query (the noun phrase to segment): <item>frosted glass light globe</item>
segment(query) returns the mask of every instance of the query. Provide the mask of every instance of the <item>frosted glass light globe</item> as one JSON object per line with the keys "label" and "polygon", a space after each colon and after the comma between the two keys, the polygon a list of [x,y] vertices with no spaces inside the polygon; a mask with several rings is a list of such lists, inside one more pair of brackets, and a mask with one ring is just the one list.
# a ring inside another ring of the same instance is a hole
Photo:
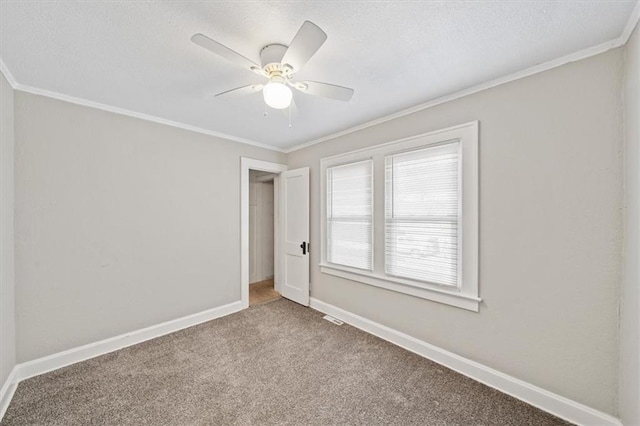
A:
{"label": "frosted glass light globe", "polygon": [[290,105],[292,98],[292,91],[287,85],[282,82],[275,79],[272,79],[263,89],[263,95],[265,103],[272,108],[277,109],[282,109],[286,108]]}

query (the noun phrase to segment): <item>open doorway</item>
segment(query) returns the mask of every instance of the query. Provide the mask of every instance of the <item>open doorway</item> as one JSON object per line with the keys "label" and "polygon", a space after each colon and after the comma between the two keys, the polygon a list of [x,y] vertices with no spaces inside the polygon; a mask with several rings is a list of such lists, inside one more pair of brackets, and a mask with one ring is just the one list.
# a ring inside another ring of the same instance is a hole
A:
{"label": "open doorway", "polygon": [[283,297],[305,306],[309,306],[310,294],[309,217],[309,168],[305,167],[289,171],[286,165],[241,157],[240,200],[240,240],[241,244],[240,277],[240,292],[242,308],[249,308],[250,256],[250,213],[250,174],[251,170],[273,173],[274,211],[274,287]]}
{"label": "open doorway", "polygon": [[[280,258],[279,238],[280,224],[279,189],[280,173],[287,170],[287,165],[246,158],[242,157],[241,162],[241,273],[240,287],[241,301],[243,308],[249,308],[250,283],[258,279],[259,274],[251,275],[251,262],[257,262],[257,256],[251,256],[251,247],[254,242],[255,235],[251,238],[250,213],[252,201],[250,195],[252,184],[252,175],[255,182],[260,175],[263,180],[272,182],[272,186],[267,188],[273,191],[273,253],[271,257],[273,264],[273,272],[270,274],[270,265],[262,268],[266,269],[267,275],[272,275],[274,290],[279,292]],[[253,271],[258,271],[255,265]]]}
{"label": "open doorway", "polygon": [[274,181],[277,175],[273,173],[255,170],[249,170],[249,305],[254,306],[280,298],[280,294],[275,288],[274,276],[275,272],[275,204]]}

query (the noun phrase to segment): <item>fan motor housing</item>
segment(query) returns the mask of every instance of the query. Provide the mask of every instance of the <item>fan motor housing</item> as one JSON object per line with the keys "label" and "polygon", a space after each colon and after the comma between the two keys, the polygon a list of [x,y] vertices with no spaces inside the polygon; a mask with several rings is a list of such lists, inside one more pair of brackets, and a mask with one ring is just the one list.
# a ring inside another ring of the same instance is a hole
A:
{"label": "fan motor housing", "polygon": [[260,56],[262,68],[267,74],[278,73],[283,73],[283,68],[281,62],[282,59],[287,50],[287,46],[279,44],[269,44],[262,48],[260,52]]}

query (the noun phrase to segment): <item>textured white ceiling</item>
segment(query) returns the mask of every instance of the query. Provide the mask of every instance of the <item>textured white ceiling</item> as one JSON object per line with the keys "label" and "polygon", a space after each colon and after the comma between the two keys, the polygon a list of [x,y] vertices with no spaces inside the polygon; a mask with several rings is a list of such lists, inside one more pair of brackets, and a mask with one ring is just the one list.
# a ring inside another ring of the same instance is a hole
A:
{"label": "textured white ceiling", "polygon": [[[259,1],[12,1],[0,0],[0,56],[18,83],[149,115],[281,148],[294,146],[433,99],[490,80],[614,39],[621,34],[637,1],[424,1],[353,2],[339,1],[293,2]],[[213,98],[213,94],[262,80],[258,77],[191,43],[191,35],[201,32],[259,63],[259,49],[267,43],[288,44],[304,20],[315,22],[329,35],[327,41],[299,74],[298,79],[322,81],[355,88],[355,95],[349,104],[295,93],[298,113],[289,129],[286,114],[272,109],[266,119],[260,93],[228,102]]]}

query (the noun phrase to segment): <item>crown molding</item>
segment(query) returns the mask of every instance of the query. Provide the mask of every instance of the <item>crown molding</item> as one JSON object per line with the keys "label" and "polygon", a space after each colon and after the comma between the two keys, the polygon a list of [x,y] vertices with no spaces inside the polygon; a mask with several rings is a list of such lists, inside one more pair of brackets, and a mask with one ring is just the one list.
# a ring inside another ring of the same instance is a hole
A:
{"label": "crown molding", "polygon": [[194,126],[150,115],[96,102],[59,93],[47,90],[24,85],[17,82],[14,88],[15,90],[51,98],[75,104],[89,107],[127,116],[157,123],[198,133],[216,137],[227,140],[257,147],[273,151],[284,152],[283,149],[264,144],[259,142],[237,137],[223,133],[201,128]]}
{"label": "crown molding", "polygon": [[0,59],[0,71],[4,76],[12,88],[15,89],[17,83],[15,79],[10,71],[7,67],[1,57]]}
{"label": "crown molding", "polygon": [[431,100],[397,112],[310,141],[287,148],[280,148],[254,141],[153,116],[84,99],[21,84],[16,81],[4,62],[0,59],[0,69],[13,89],[29,93],[48,97],[72,103],[158,123],[194,132],[208,135],[277,152],[290,153],[371,127],[445,103],[536,74],[573,62],[591,57],[625,45],[636,27],[640,19],[640,0],[635,6],[620,36],[612,40],[526,69],[443,96]]}
{"label": "crown molding", "polygon": [[623,31],[620,38],[622,44],[626,44],[631,36],[634,30],[637,26],[640,19],[640,1],[638,1],[635,6]]}
{"label": "crown molding", "polygon": [[289,153],[356,132],[362,130],[442,104],[530,76],[573,62],[588,58],[608,51],[621,46],[624,44],[622,35],[617,38],[609,41],[559,58],[492,80],[443,96],[434,99],[400,111],[389,115],[384,116],[362,124],[301,144],[289,148],[284,152]]}
{"label": "crown molding", "polygon": [[241,138],[226,134],[166,119],[117,107],[55,92],[22,84],[17,82],[1,57],[0,59],[0,70],[14,90],[46,97],[101,110],[157,123],[227,140],[278,152],[285,152],[284,149],[272,146],[248,139]]}

